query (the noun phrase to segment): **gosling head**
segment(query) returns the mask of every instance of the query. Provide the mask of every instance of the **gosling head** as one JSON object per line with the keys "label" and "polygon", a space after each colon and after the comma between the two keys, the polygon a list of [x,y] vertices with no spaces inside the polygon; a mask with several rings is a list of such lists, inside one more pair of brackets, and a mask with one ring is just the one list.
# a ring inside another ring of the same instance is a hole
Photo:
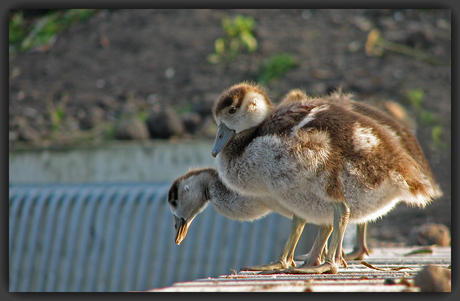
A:
{"label": "gosling head", "polygon": [[287,104],[285,103],[295,102],[303,100],[308,99],[308,98],[304,91],[300,89],[292,89],[284,96],[281,102],[281,104]]}
{"label": "gosling head", "polygon": [[222,94],[213,107],[213,116],[219,128],[212,153],[214,157],[226,146],[228,142],[232,140],[236,134],[260,125],[269,113],[270,109],[273,105],[262,88],[256,85],[247,83],[241,83],[231,87]]}
{"label": "gosling head", "polygon": [[168,202],[171,211],[174,216],[176,233],[175,239],[175,243],[179,245],[185,238],[192,222],[195,217],[206,208],[209,199],[207,189],[208,178],[211,172],[215,172],[215,170],[209,169],[201,169],[199,170],[191,170],[174,181],[169,191],[168,198]]}

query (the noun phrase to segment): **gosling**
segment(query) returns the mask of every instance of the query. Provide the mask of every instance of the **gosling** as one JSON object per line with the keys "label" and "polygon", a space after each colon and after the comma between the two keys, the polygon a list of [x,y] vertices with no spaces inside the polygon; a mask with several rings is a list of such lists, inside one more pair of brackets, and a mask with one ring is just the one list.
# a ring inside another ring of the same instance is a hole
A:
{"label": "gosling", "polygon": [[[333,225],[331,244],[324,263],[317,266],[304,266],[287,269],[286,273],[336,273],[343,262],[342,249],[343,234],[349,221],[360,224],[373,220],[385,214],[401,201],[423,207],[437,195],[436,189],[423,172],[421,167],[404,148],[401,141],[391,130],[365,115],[359,114],[345,107],[320,98],[311,98],[295,102],[284,103],[275,108],[262,88],[248,83],[243,83],[234,86],[223,93],[213,108],[213,115],[219,127],[212,155],[217,157],[218,171],[224,183],[230,188],[244,195],[274,199],[291,212],[300,219],[321,225]],[[315,256],[320,256],[322,249],[312,250]]]}

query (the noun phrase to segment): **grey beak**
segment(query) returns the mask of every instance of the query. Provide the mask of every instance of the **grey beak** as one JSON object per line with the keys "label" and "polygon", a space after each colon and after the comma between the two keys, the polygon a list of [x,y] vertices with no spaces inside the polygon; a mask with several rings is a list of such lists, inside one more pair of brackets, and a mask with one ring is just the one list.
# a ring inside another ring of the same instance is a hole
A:
{"label": "grey beak", "polygon": [[217,155],[227,144],[234,136],[235,134],[234,130],[230,130],[225,124],[221,123],[219,126],[218,133],[217,133],[214,145],[212,152],[212,156],[216,158]]}

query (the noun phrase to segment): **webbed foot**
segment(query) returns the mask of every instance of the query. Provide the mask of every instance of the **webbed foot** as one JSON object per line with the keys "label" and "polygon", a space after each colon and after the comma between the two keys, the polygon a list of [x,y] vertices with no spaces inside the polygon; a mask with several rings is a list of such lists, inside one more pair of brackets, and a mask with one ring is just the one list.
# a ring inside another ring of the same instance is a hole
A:
{"label": "webbed foot", "polygon": [[293,260],[290,264],[281,261],[277,261],[268,264],[262,265],[250,266],[244,267],[239,270],[244,271],[267,271],[280,270],[285,269],[291,267],[295,267],[295,264]]}
{"label": "webbed foot", "polygon": [[362,260],[364,259],[364,255],[370,255],[366,247],[366,250],[362,249],[355,249],[350,253],[344,255],[344,259],[347,260]]}
{"label": "webbed foot", "polygon": [[357,232],[355,245],[352,252],[347,254],[344,254],[343,257],[347,260],[363,260],[364,258],[364,254],[369,255],[369,251],[367,245],[366,239],[367,227],[367,223],[363,223],[365,224],[361,224],[357,225]]}
{"label": "webbed foot", "polygon": [[326,262],[318,266],[308,266],[304,265],[299,267],[291,268],[280,271],[278,272],[280,273],[295,274],[320,274],[324,273],[337,274],[338,272],[338,266],[337,264],[333,264],[329,262]]}

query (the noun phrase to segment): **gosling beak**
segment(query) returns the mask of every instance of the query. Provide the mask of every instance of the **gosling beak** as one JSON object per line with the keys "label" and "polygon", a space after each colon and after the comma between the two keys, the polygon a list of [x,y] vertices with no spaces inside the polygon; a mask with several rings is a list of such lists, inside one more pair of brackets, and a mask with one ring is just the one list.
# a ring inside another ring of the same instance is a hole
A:
{"label": "gosling beak", "polygon": [[175,220],[175,224],[176,234],[175,242],[178,246],[184,240],[187,234],[188,229],[190,225],[190,223],[187,223],[185,219],[183,218],[178,218],[175,214],[174,216]]}
{"label": "gosling beak", "polygon": [[235,131],[234,130],[230,130],[225,124],[221,123],[220,123],[218,131],[216,137],[213,150],[212,151],[212,156],[216,158],[217,155],[227,144],[234,136],[235,135]]}

